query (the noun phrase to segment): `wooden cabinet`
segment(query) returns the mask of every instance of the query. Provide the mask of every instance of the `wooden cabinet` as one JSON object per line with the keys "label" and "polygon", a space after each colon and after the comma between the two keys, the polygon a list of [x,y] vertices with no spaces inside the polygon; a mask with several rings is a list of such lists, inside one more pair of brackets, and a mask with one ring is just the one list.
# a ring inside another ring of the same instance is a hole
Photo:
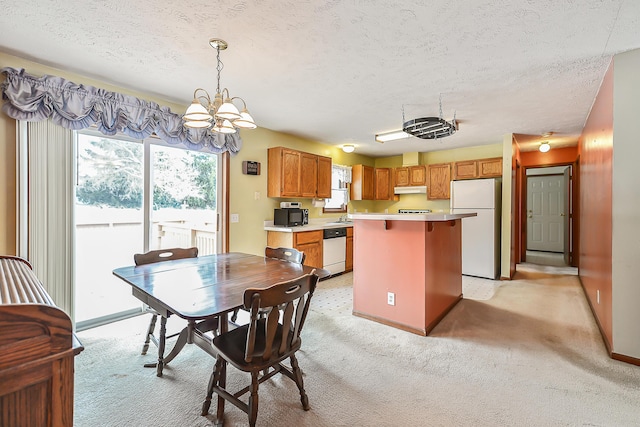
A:
{"label": "wooden cabinet", "polygon": [[332,196],[331,188],[332,178],[332,159],[328,157],[317,156],[318,162],[318,167],[317,192],[316,197],[321,198],[331,198]]}
{"label": "wooden cabinet", "polygon": [[309,198],[313,198],[317,195],[318,172],[318,167],[317,156],[308,153],[300,152],[300,190],[300,197]]}
{"label": "wooden cabinet", "polygon": [[422,186],[426,185],[426,167],[423,165],[416,165],[405,167],[395,168],[394,173],[395,179],[394,186]]}
{"label": "wooden cabinet", "polygon": [[482,159],[478,160],[478,178],[501,177],[502,175],[502,158],[491,158],[487,159]]}
{"label": "wooden cabinet", "polygon": [[313,267],[322,268],[323,264],[323,230],[313,230],[315,231],[295,232],[290,232],[268,231],[267,236],[267,245],[271,247],[286,247],[293,248],[305,252],[305,260],[304,264]]}
{"label": "wooden cabinet", "polygon": [[352,166],[351,200],[374,200],[374,168],[372,167],[360,164]]}
{"label": "wooden cabinet", "polygon": [[454,170],[453,177],[457,180],[481,178],[500,177],[502,176],[502,158],[498,157],[499,158],[492,158],[454,162]]}
{"label": "wooden cabinet", "polygon": [[73,333],[72,322],[68,315],[55,305],[27,261],[17,257],[0,255],[0,288],[7,292],[0,292],[0,426],[22,426],[73,427],[74,393],[74,357],[84,349]]}
{"label": "wooden cabinet", "polygon": [[345,271],[353,271],[353,227],[347,227],[346,246],[346,252]]}
{"label": "wooden cabinet", "polygon": [[374,171],[375,178],[374,191],[375,194],[374,197],[375,200],[393,200],[394,196],[393,185],[393,176],[392,174],[393,170],[389,168],[375,168]]}
{"label": "wooden cabinet", "polygon": [[445,199],[450,199],[450,193],[451,169],[451,163],[444,163],[440,164],[433,164],[428,166],[427,198],[430,200]]}
{"label": "wooden cabinet", "polygon": [[331,158],[316,155],[282,147],[276,147],[268,149],[268,162],[267,191],[268,197],[274,197],[327,198],[331,197]]}
{"label": "wooden cabinet", "polygon": [[454,163],[454,171],[453,175],[456,180],[469,179],[473,179],[478,177],[478,169],[476,160],[472,160],[470,161],[462,161]]}
{"label": "wooden cabinet", "polygon": [[364,165],[352,165],[351,200],[394,200],[395,196],[393,191],[394,181],[394,170],[390,168],[375,168]]}

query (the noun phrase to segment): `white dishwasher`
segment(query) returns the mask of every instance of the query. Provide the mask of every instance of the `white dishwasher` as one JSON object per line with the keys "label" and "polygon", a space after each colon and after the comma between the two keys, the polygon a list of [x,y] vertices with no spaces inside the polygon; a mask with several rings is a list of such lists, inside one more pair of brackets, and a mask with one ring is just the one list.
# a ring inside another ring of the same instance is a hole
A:
{"label": "white dishwasher", "polygon": [[346,252],[346,228],[331,228],[323,230],[323,268],[331,272],[332,275],[344,272],[345,270]]}

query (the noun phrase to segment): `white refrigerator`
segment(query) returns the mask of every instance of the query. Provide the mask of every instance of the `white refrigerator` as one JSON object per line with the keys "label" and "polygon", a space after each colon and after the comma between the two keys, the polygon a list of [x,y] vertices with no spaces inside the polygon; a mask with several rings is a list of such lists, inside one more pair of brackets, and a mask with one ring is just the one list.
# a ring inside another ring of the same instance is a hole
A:
{"label": "white refrigerator", "polygon": [[501,182],[497,179],[476,179],[472,180],[451,181],[450,206],[452,213],[464,213],[477,212],[477,217],[462,218],[462,274],[472,276],[494,279],[498,278],[500,270],[501,190]]}

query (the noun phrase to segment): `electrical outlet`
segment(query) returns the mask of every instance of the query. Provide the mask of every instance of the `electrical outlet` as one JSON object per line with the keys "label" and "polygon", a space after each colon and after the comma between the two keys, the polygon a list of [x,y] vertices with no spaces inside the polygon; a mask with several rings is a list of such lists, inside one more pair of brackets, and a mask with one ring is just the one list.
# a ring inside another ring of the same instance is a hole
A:
{"label": "electrical outlet", "polygon": [[395,293],[391,292],[388,292],[387,297],[387,301],[388,305],[395,306]]}
{"label": "electrical outlet", "polygon": [[597,304],[600,304],[600,292],[601,291],[597,290],[596,298],[597,300]]}
{"label": "electrical outlet", "polygon": [[239,221],[239,214],[235,213],[235,214],[232,213],[230,217],[231,224],[232,223],[238,223]]}

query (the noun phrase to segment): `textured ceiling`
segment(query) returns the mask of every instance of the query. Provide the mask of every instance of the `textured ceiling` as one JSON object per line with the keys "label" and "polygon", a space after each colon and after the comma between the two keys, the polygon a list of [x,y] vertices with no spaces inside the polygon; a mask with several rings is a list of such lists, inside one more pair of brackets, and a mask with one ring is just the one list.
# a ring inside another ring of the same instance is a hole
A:
{"label": "textured ceiling", "polygon": [[[226,40],[230,48],[220,54],[224,65],[220,84],[244,99],[259,126],[337,145],[354,143],[359,153],[375,156],[393,155],[408,151],[427,151],[499,143],[508,132],[534,136],[553,131],[552,143],[575,145],[612,55],[640,47],[640,0],[397,0],[223,1],[95,0],[29,1],[2,2],[0,21],[0,51],[146,93],[188,106],[196,86],[216,92],[216,54],[207,41],[214,36]],[[406,119],[438,115],[441,95],[443,117],[449,121],[455,113],[460,125],[456,135],[435,141],[413,138],[381,144],[374,141],[374,134],[401,128],[403,107]],[[531,136],[530,147],[534,149],[539,140]]]}

